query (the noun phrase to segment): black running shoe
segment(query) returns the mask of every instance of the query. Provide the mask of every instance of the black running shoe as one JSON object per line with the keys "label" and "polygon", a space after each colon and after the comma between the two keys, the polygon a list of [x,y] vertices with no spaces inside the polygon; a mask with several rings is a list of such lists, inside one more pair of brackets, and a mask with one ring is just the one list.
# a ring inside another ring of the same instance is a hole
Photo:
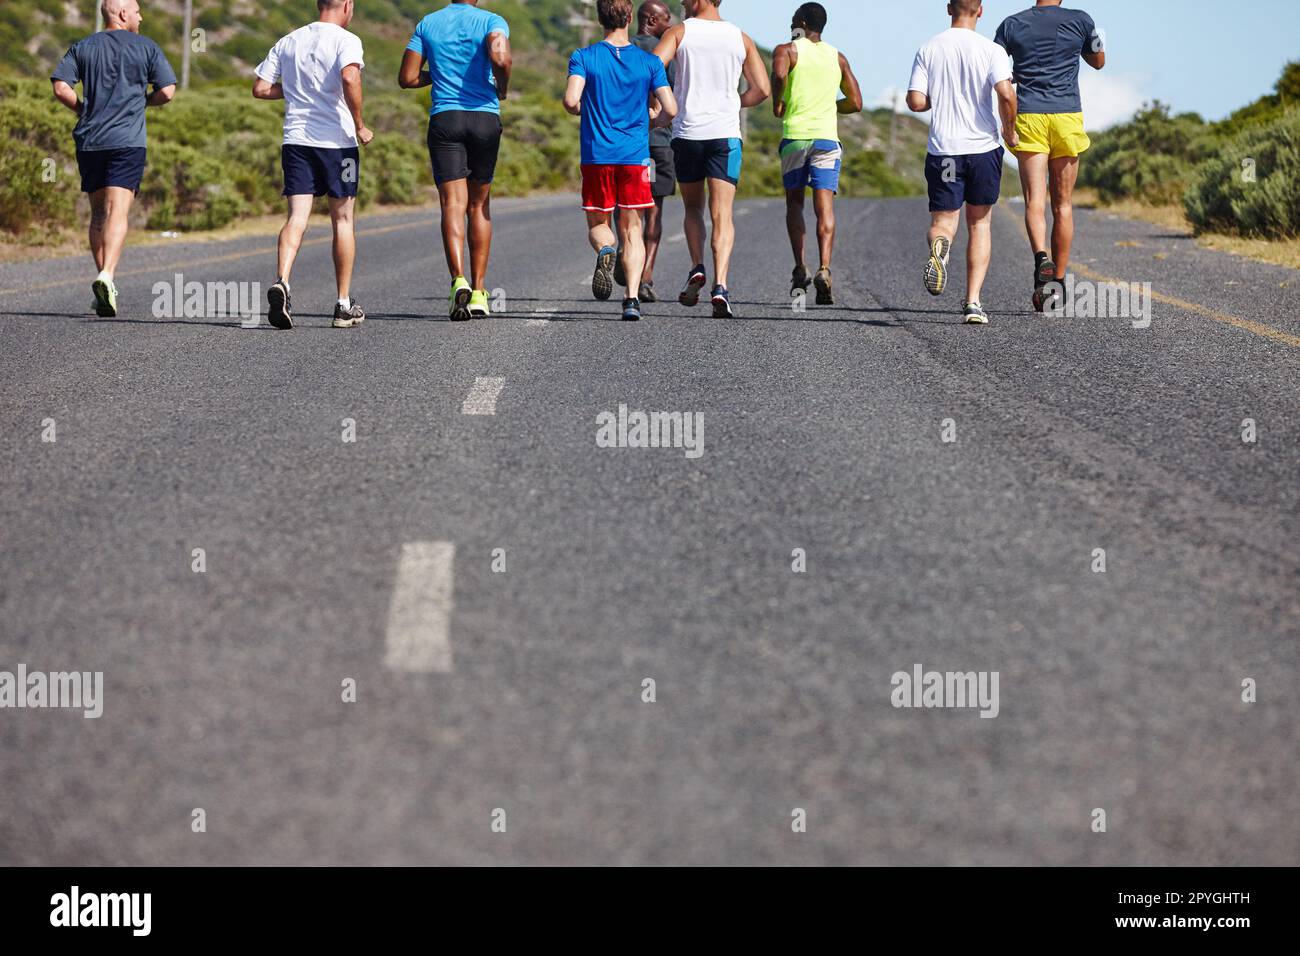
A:
{"label": "black running shoe", "polygon": [[816,304],[820,306],[834,306],[833,285],[831,271],[823,267],[817,273],[814,280],[816,291]]}
{"label": "black running shoe", "polygon": [[1034,273],[1034,284],[1033,305],[1036,312],[1045,312],[1057,301],[1056,288],[1052,286],[1056,281],[1055,274],[1056,268],[1050,257],[1040,256],[1036,263]]}
{"label": "black running shoe", "polygon": [[610,247],[606,247],[598,255],[592,282],[592,291],[595,298],[600,301],[606,301],[611,297],[614,286],[613,272],[617,255],[616,251]]}
{"label": "black running shoe", "polygon": [[623,301],[623,306],[622,317],[623,321],[639,321],[642,317],[639,300],[635,298],[628,298]]}
{"label": "black running shoe", "polygon": [[655,291],[653,282],[646,282],[641,285],[639,292],[639,298],[642,302],[649,303],[655,303],[659,301]]}
{"label": "black running shoe", "polygon": [[734,313],[731,306],[729,296],[729,292],[724,286],[716,285],[713,290],[712,295],[713,316],[717,318],[734,318]]}
{"label": "black running shoe", "polygon": [[791,279],[791,288],[790,293],[792,298],[796,296],[799,292],[806,292],[812,281],[805,265],[799,265],[793,271]]}
{"label": "black running shoe", "polygon": [[277,329],[286,330],[293,328],[290,291],[283,281],[277,281],[267,290],[268,310],[268,321],[271,326]]}
{"label": "black running shoe", "polygon": [[707,280],[703,264],[698,264],[691,270],[686,284],[679,296],[679,303],[690,308],[698,305],[701,291]]}

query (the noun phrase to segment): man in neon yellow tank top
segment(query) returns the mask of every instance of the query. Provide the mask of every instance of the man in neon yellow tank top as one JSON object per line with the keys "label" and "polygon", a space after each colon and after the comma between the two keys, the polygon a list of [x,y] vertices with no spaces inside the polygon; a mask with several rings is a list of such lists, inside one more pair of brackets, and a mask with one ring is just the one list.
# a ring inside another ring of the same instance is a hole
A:
{"label": "man in neon yellow tank top", "polygon": [[[780,145],[783,179],[787,200],[787,226],[795,261],[790,295],[798,296],[814,283],[817,303],[821,305],[834,305],[831,270],[835,228],[833,201],[838,189],[842,157],[837,116],[861,112],[863,104],[859,85],[845,56],[821,38],[827,22],[827,13],[821,3],[807,2],[798,7],[792,19],[793,40],[776,48],[773,55],[772,84],[775,115],[784,120],[784,137]],[[804,257],[805,235],[804,206],[808,187],[813,188],[820,262],[815,278],[810,280]]]}

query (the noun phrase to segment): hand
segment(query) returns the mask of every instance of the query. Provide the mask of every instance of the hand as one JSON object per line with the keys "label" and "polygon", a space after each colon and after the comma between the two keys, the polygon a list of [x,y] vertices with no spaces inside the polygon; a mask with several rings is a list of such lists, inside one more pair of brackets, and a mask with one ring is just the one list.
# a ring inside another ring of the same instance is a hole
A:
{"label": "hand", "polygon": [[1014,151],[1018,149],[1020,145],[1020,139],[1017,132],[1013,129],[1009,131],[1004,129],[1003,133],[1003,137],[1008,147]]}
{"label": "hand", "polygon": [[367,146],[374,140],[374,133],[362,124],[357,130],[357,137],[358,141],[361,146]]}

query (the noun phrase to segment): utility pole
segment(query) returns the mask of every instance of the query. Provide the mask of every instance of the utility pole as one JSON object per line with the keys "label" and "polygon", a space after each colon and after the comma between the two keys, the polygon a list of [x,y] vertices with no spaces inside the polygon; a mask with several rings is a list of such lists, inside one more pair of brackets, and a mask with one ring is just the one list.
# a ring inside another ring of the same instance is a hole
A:
{"label": "utility pole", "polygon": [[193,8],[192,0],[185,0],[184,7],[184,19],[181,78],[181,88],[186,91],[190,84],[190,69],[192,38]]}

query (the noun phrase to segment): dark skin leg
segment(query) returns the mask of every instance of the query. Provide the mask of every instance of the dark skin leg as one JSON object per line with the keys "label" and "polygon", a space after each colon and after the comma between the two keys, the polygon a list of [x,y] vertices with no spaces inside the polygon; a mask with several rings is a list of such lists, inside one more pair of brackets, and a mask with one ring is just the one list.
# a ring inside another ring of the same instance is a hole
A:
{"label": "dark skin leg", "polygon": [[836,226],[833,202],[835,193],[830,190],[814,190],[814,204],[817,220],[818,242],[821,268],[831,269]]}
{"label": "dark skin leg", "polygon": [[492,227],[490,207],[491,183],[477,183],[466,180],[453,180],[438,186],[442,210],[442,235],[448,268],[452,278],[465,275],[464,251],[468,221],[468,236],[471,254],[471,283],[474,289],[484,290],[492,239]]}
{"label": "dark skin leg", "polygon": [[493,231],[490,206],[491,184],[470,182],[468,192],[469,238],[471,252],[472,284],[475,290],[486,290],[485,284],[492,243]]}
{"label": "dark skin leg", "polygon": [[642,282],[644,284],[652,283],[654,269],[663,234],[663,198],[656,198],[654,208],[646,211],[646,219],[644,236],[646,261]]}

